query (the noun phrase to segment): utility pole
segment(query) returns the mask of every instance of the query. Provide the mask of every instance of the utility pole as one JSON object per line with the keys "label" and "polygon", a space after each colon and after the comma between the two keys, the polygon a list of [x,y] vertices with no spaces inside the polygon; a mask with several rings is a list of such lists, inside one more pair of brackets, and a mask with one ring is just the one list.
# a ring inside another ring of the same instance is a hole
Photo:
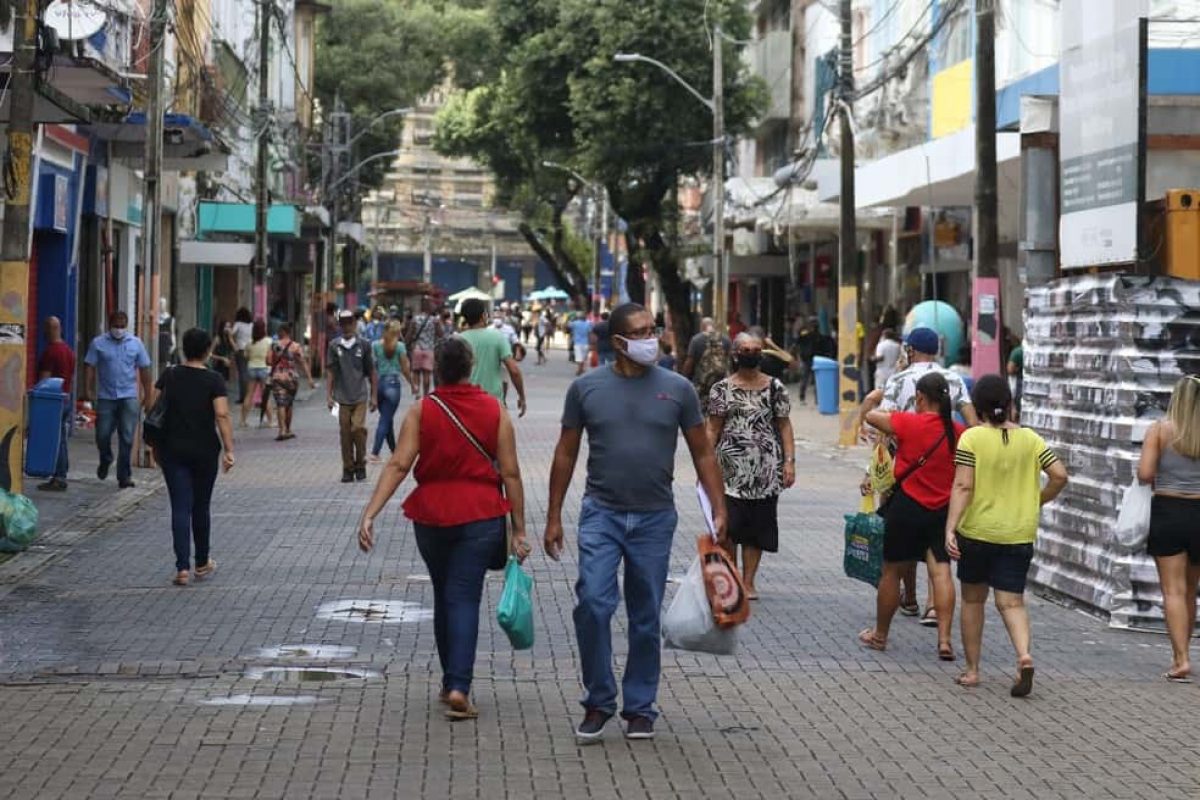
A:
{"label": "utility pole", "polygon": [[853,445],[856,434],[854,423],[857,412],[861,367],[859,363],[858,326],[858,293],[859,277],[856,220],[854,136],[850,117],[854,96],[852,33],[852,0],[840,0],[840,19],[839,96],[841,138],[840,155],[841,177],[838,281],[839,285],[837,316],[839,327],[838,333],[840,444]]}
{"label": "utility pole", "polygon": [[714,314],[717,331],[724,336],[728,329],[728,301],[729,279],[725,255],[725,233],[724,216],[725,194],[725,134],[723,100],[723,45],[722,30],[719,24],[713,27],[713,90],[712,101],[714,150],[713,159],[714,236],[713,241]]}
{"label": "utility pole", "polygon": [[597,184],[596,191],[600,217],[599,232],[596,242],[596,255],[593,280],[594,284],[594,312],[597,316],[603,311],[603,299],[601,290],[602,279],[603,252],[608,242],[608,215],[607,194],[606,187]]}
{"label": "utility pole", "polygon": [[9,492],[20,494],[23,490],[25,410],[26,339],[36,338],[37,332],[26,330],[29,283],[29,239],[31,176],[33,161],[33,115],[35,96],[36,25],[38,18],[38,0],[18,0],[13,10],[12,32],[14,57],[9,80],[10,120],[7,130],[6,174],[12,177],[5,200],[2,242],[0,246],[0,289],[19,298],[19,302],[0,303],[0,323],[24,332],[24,336],[0,338],[0,367],[17,379],[0,382],[0,436],[10,438],[7,453],[0,453],[8,460],[0,469],[7,470],[11,481]]}
{"label": "utility pole", "polygon": [[269,258],[268,229],[267,223],[269,203],[268,168],[271,118],[272,114],[268,92],[270,48],[271,15],[275,12],[273,0],[257,0],[259,7],[259,34],[258,71],[257,158],[255,174],[256,190],[254,292],[253,304],[255,316],[265,318],[267,313],[266,285],[265,281]]}
{"label": "utility pole", "polygon": [[423,237],[423,260],[422,281],[426,284],[432,284],[432,231],[433,227],[432,212],[427,209],[425,215]]}
{"label": "utility pole", "polygon": [[[143,169],[143,228],[141,261],[143,268],[142,310],[144,317],[142,332],[150,357],[152,377],[156,380],[159,360],[157,301],[160,286],[162,216],[161,211],[161,186],[164,101],[163,92],[164,66],[164,42],[167,14],[167,0],[155,0],[150,23],[150,48],[149,79],[146,121],[145,163]],[[138,449],[137,458],[140,466],[151,466],[147,448],[143,445]]]}
{"label": "utility pole", "polygon": [[974,376],[1001,371],[1000,355],[1002,326],[998,261],[998,190],[996,143],[995,30],[995,0],[976,0],[976,42],[975,49],[976,121],[975,250],[973,292],[972,367]]}

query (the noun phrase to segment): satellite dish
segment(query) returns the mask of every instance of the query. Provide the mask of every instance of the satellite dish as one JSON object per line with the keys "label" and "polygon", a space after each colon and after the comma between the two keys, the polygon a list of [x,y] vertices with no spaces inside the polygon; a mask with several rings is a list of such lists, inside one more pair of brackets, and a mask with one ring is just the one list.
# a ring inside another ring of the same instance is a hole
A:
{"label": "satellite dish", "polygon": [[45,10],[43,19],[45,24],[55,30],[61,40],[79,40],[89,38],[104,28],[107,18],[105,10],[92,3],[74,2],[67,0],[55,0]]}

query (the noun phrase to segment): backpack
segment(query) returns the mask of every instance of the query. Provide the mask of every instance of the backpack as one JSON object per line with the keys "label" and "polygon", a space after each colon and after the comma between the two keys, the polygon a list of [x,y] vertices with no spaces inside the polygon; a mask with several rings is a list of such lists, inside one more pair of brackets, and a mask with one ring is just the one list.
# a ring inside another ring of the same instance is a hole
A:
{"label": "backpack", "polygon": [[726,377],[728,372],[729,358],[722,337],[715,333],[708,333],[706,337],[705,349],[694,370],[694,384],[702,401],[706,401],[713,386],[718,382]]}

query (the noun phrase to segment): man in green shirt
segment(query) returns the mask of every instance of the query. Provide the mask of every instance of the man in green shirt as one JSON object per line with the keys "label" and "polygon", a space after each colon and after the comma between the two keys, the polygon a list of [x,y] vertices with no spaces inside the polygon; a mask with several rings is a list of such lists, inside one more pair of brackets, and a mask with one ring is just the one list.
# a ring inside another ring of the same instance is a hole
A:
{"label": "man in green shirt", "polygon": [[508,372],[510,381],[517,392],[519,416],[524,416],[526,412],[526,398],[522,374],[514,358],[510,342],[506,334],[488,325],[487,308],[483,300],[469,299],[462,303],[461,313],[467,326],[459,335],[470,344],[474,354],[474,364],[470,381],[503,402],[503,381],[501,371],[502,365]]}

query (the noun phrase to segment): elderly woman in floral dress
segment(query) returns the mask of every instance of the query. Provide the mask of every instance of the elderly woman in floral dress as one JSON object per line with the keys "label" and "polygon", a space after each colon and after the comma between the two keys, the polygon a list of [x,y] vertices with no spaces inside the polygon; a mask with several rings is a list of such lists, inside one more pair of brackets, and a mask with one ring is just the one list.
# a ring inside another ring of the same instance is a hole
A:
{"label": "elderly woman in floral dress", "polygon": [[755,581],[762,553],[778,551],[778,498],[783,489],[791,487],[795,480],[794,436],[790,419],[790,400],[784,384],[760,371],[764,344],[762,338],[743,332],[734,341],[735,372],[712,387],[708,401],[708,431],[719,458],[725,480],[725,499],[728,516],[728,548],[736,561],[737,549],[741,545],[743,577],[750,600],[758,599]]}

